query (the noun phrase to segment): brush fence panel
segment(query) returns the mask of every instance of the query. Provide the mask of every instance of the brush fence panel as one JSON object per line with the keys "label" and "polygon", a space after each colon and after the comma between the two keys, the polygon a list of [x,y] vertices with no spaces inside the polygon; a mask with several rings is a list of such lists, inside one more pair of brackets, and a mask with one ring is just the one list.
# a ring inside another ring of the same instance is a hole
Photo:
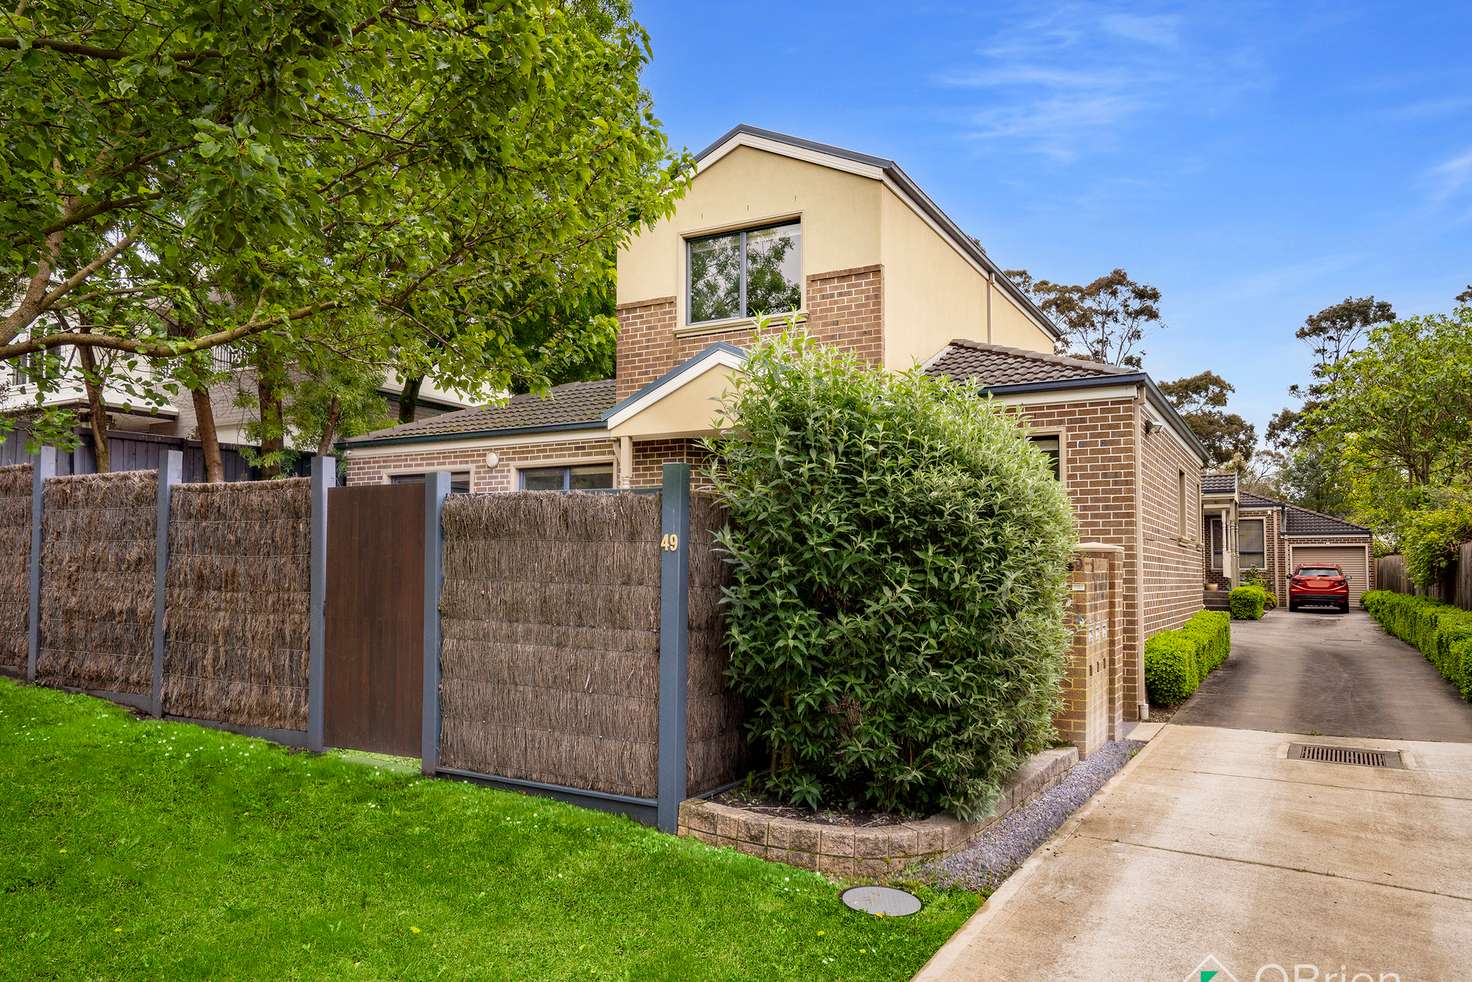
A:
{"label": "brush fence panel", "polygon": [[29,572],[31,537],[31,507],[33,471],[30,463],[0,467],[0,667],[22,672],[26,669],[29,595]]}
{"label": "brush fence panel", "polygon": [[309,478],[246,484],[177,484],[171,491],[165,627],[164,710],[171,715],[242,725],[305,731],[308,717],[309,573],[311,511]]}
{"label": "brush fence panel", "polygon": [[526,492],[451,496],[444,506],[440,762],[447,768],[651,799],[657,791],[658,685],[660,594],[660,500],[658,495]]}
{"label": "brush fence panel", "polygon": [[44,483],[42,509],[42,581],[37,681],[51,685],[128,694],[147,694],[152,688],[157,473],[148,470],[105,474],[48,478]]}
{"label": "brush fence panel", "polygon": [[725,643],[724,607],[721,603],[722,588],[728,583],[730,568],[715,545],[713,535],[726,524],[726,512],[712,496],[696,493],[691,498],[689,580],[689,623],[687,745],[687,792],[696,794],[737,780],[745,754],[739,701],[724,683],[728,658]]}

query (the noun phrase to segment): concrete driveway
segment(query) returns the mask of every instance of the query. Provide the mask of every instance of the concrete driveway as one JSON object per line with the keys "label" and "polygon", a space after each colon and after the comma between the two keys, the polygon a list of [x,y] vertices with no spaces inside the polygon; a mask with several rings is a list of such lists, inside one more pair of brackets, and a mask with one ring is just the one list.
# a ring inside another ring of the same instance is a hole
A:
{"label": "concrete driveway", "polygon": [[[1147,746],[1005,884],[916,977],[922,980],[1200,980],[1199,968],[1219,971],[1214,982],[1403,982],[1462,978],[1472,946],[1472,710],[1414,649],[1386,636],[1363,612],[1341,615],[1276,612],[1260,622],[1233,622],[1233,654]],[[1394,769],[1288,759],[1294,742],[1399,750],[1406,767]]]}
{"label": "concrete driveway", "polygon": [[1174,716],[1174,723],[1314,734],[1378,737],[1407,740],[1472,742],[1472,709],[1417,650],[1389,636],[1361,609],[1344,614],[1278,610],[1259,621],[1233,621],[1231,656]]}
{"label": "concrete driveway", "polygon": [[[1152,980],[1197,982],[1196,968],[1211,955],[1225,971],[1215,982],[1446,980],[1463,977],[1472,943],[1472,745],[1302,736],[1171,724],[1009,880],[916,977],[922,980]],[[1394,770],[1285,759],[1293,740],[1398,749],[1407,756],[1408,769]]]}

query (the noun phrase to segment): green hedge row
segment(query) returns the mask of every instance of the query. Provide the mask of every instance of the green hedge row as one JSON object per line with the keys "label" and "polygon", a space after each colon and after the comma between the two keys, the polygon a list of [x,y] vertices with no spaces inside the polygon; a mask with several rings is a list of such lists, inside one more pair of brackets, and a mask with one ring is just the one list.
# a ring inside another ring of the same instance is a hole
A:
{"label": "green hedge row", "polygon": [[1231,590],[1229,596],[1229,608],[1232,619],[1245,620],[1256,620],[1261,618],[1268,603],[1268,594],[1263,588],[1253,585],[1243,585]]}
{"label": "green hedge row", "polygon": [[1472,701],[1472,612],[1426,598],[1384,590],[1373,590],[1362,595],[1361,604],[1389,633],[1419,649],[1444,677],[1456,685],[1463,698]]}
{"label": "green hedge row", "polygon": [[1145,672],[1148,697],[1151,704],[1166,706],[1181,702],[1194,692],[1207,675],[1225,661],[1230,651],[1230,617],[1226,612],[1199,611],[1180,629],[1164,631],[1150,637],[1145,644]]}

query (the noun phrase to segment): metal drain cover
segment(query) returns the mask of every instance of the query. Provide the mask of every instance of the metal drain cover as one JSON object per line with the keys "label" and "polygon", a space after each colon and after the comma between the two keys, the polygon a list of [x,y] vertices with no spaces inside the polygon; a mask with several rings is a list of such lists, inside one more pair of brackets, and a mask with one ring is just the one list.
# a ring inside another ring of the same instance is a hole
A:
{"label": "metal drain cover", "polygon": [[923,905],[917,897],[905,891],[894,888],[870,885],[849,888],[841,893],[840,898],[846,906],[854,910],[882,916],[907,916],[919,912]]}
{"label": "metal drain cover", "polygon": [[1289,747],[1288,759],[1384,768],[1404,769],[1404,762],[1399,751],[1368,748],[1291,743]]}

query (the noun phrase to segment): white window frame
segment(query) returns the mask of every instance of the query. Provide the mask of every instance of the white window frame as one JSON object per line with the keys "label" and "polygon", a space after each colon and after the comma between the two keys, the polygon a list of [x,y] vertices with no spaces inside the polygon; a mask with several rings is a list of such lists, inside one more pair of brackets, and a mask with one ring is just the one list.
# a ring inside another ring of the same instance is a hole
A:
{"label": "white window frame", "polygon": [[1037,439],[1057,438],[1058,442],[1058,471],[1057,478],[1063,487],[1068,488],[1067,473],[1067,432],[1066,428],[1050,427],[1025,429],[1025,436],[1031,442]]}

